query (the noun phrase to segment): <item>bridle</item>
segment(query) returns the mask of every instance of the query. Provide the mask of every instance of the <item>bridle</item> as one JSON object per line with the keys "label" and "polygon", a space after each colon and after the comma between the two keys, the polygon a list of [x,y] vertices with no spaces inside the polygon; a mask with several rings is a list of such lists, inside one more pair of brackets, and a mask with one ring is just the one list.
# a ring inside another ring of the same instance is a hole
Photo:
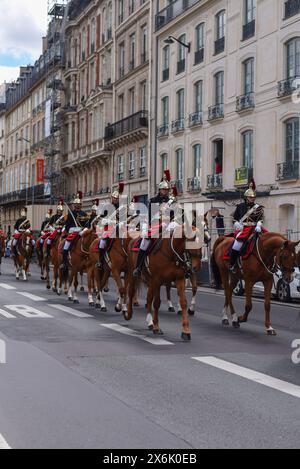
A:
{"label": "bridle", "polygon": [[282,245],[276,253],[272,260],[271,258],[272,264],[269,268],[262,258],[259,248],[259,242],[260,238],[258,235],[256,242],[256,248],[258,256],[258,259],[268,273],[273,276],[274,274],[278,277],[279,277],[277,273],[280,270],[283,274],[287,273],[291,274],[295,272],[295,268],[288,268],[283,265],[282,261],[282,257],[284,252],[287,247],[286,246],[286,241],[284,241]]}

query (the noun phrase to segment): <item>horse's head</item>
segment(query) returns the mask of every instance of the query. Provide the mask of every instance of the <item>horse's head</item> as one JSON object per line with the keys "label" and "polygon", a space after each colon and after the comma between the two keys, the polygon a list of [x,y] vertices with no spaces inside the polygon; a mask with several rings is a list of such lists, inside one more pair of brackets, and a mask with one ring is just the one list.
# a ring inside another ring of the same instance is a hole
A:
{"label": "horse's head", "polygon": [[276,257],[277,263],[282,273],[283,280],[287,283],[291,283],[294,277],[295,267],[297,266],[297,262],[296,247],[299,245],[300,241],[296,242],[288,241],[290,240],[285,240],[280,248],[277,253]]}

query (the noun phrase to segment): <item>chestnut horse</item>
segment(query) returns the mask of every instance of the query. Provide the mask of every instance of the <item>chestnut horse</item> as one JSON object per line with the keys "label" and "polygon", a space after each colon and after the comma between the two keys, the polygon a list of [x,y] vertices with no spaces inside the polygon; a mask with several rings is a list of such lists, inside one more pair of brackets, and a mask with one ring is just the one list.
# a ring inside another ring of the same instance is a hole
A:
{"label": "chestnut horse", "polygon": [[32,243],[33,238],[32,234],[28,231],[22,233],[20,237],[17,241],[17,244],[15,248],[17,255],[13,256],[14,262],[16,269],[16,279],[19,280],[21,273],[23,276],[23,280],[27,282],[27,278],[29,270],[30,262],[31,262],[34,250],[34,247]]}
{"label": "chestnut horse", "polygon": [[53,266],[52,292],[58,293],[58,289],[59,267],[59,252],[58,248],[61,240],[59,233],[56,238],[52,242],[50,252],[50,256],[48,256],[47,249],[47,242],[44,243],[43,250],[43,254],[45,269],[46,279],[46,287],[49,291],[51,289],[50,268],[51,262]]}
{"label": "chestnut horse", "polygon": [[2,259],[5,255],[6,243],[6,239],[7,239],[5,234],[3,233],[5,232],[0,231],[0,275],[2,275],[1,267],[2,265]]}
{"label": "chestnut horse", "polygon": [[[149,266],[144,266],[142,276],[143,281],[148,285],[147,304],[147,309],[148,317],[152,319],[152,303],[154,307],[153,326],[153,334],[158,335],[163,334],[159,325],[159,311],[161,303],[161,287],[164,285],[170,285],[173,281],[176,285],[182,312],[182,339],[186,341],[191,340],[185,285],[186,275],[192,271],[200,270],[202,254],[201,246],[202,246],[201,240],[197,233],[192,233],[192,238],[187,238],[182,225],[172,232],[170,239],[161,239],[161,244],[158,250],[154,250],[148,255]],[[132,241],[129,246],[128,307],[128,312],[124,314],[125,320],[131,320],[133,312],[133,301],[138,287],[139,281],[133,277],[133,271],[136,265],[137,253],[131,251]],[[191,247],[185,244],[190,241]]]}
{"label": "chestnut horse", "polygon": [[[271,305],[271,292],[273,284],[273,274],[280,270],[285,282],[291,283],[293,279],[293,274],[296,263],[296,255],[295,248],[300,242],[292,242],[288,240],[281,234],[269,232],[256,236],[255,245],[252,254],[246,259],[242,261],[242,271],[240,267],[236,274],[229,274],[228,261],[224,261],[224,255],[228,250],[235,239],[231,237],[220,237],[215,243],[211,260],[211,265],[217,288],[219,288],[223,285],[225,292],[225,302],[222,314],[222,324],[228,327],[231,319],[233,327],[239,328],[241,323],[247,323],[249,315],[252,309],[252,294],[255,283],[260,282],[264,283],[265,311],[265,327],[268,335],[275,336],[276,332],[271,325],[270,313]],[[245,282],[246,302],[244,315],[238,317],[233,305],[232,300],[233,291],[237,284],[243,278]]]}

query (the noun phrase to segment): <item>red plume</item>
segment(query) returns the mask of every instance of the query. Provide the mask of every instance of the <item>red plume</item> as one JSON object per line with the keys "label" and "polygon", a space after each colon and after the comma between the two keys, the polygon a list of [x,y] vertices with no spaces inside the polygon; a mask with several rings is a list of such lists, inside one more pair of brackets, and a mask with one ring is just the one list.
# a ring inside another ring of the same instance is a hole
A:
{"label": "red plume", "polygon": [[250,183],[249,187],[253,189],[255,192],[256,188],[256,184],[254,179],[252,178],[250,182]]}
{"label": "red plume", "polygon": [[83,198],[83,192],[82,191],[78,191],[78,196],[81,201]]}
{"label": "red plume", "polygon": [[120,182],[119,185],[119,193],[122,194],[123,194],[125,186],[126,185],[122,182]]}
{"label": "red plume", "polygon": [[62,197],[59,202],[60,205],[63,205],[64,204],[64,200]]}
{"label": "red plume", "polygon": [[174,187],[172,188],[174,197],[177,197],[178,195],[178,191],[176,186],[172,186]]}
{"label": "red plume", "polygon": [[52,215],[53,213],[53,209],[49,209],[49,214]]}
{"label": "red plume", "polygon": [[169,182],[171,181],[171,177],[170,172],[169,170],[165,170],[164,172],[166,180]]}

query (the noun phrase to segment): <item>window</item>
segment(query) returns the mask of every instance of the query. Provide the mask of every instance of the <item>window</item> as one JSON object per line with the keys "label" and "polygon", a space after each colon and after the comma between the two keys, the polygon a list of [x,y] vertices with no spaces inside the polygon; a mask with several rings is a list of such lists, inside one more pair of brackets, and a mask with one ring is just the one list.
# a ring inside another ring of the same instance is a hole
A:
{"label": "window", "polygon": [[125,3],[124,0],[119,0],[119,24],[121,24],[124,20],[125,7]]}
{"label": "window", "polygon": [[129,114],[131,115],[135,113],[135,89],[133,88],[129,90],[129,101],[130,107]]}
{"label": "window", "polygon": [[[181,44],[179,44],[178,47],[178,57],[177,70],[177,74],[183,73],[185,71],[186,63],[186,47]],[[184,44],[186,44],[186,35],[184,34],[177,39]]]}
{"label": "window", "polygon": [[184,150],[180,149],[176,151],[176,169],[177,179],[178,181],[182,181],[184,179],[183,168],[184,163],[183,158],[183,151]]}
{"label": "window", "polygon": [[215,55],[220,54],[218,53],[224,52],[225,48],[225,43],[226,23],[226,14],[225,10],[222,10],[216,17],[216,32],[215,51]]}
{"label": "window", "polygon": [[202,145],[198,144],[193,147],[193,163],[194,172],[193,176],[196,178],[200,178],[201,174],[201,146]]}
{"label": "window", "polygon": [[129,179],[133,179],[135,176],[135,152],[133,151],[132,150],[129,154]]}
{"label": "window", "polygon": [[148,33],[147,26],[144,26],[142,29],[142,50],[141,59],[141,63],[145,63],[147,61],[148,49]]}
{"label": "window", "polygon": [[200,114],[202,113],[203,105],[203,81],[201,80],[194,85],[195,109],[194,108],[195,113]]}
{"label": "window", "polygon": [[141,83],[141,105],[142,103],[141,109],[143,110],[147,110],[148,108],[148,103],[147,98],[148,100],[147,91],[147,82],[145,81]]}
{"label": "window", "polygon": [[162,122],[164,127],[168,127],[169,123],[169,97],[164,97],[162,100]]}
{"label": "window", "polygon": [[144,146],[140,148],[140,168],[146,168],[147,156],[147,148],[148,147]]}
{"label": "window", "polygon": [[118,158],[118,181],[122,181],[124,178],[124,155],[119,155]]}
{"label": "window", "polygon": [[91,24],[91,53],[93,53],[95,52],[96,36],[96,22],[95,18],[93,18]]}
{"label": "window", "polygon": [[220,72],[215,75],[215,104],[221,108],[223,109],[224,103],[224,72]]}
{"label": "window", "polygon": [[244,94],[254,93],[254,60],[255,59],[251,58],[244,62]]}
{"label": "window", "polygon": [[125,47],[123,42],[119,47],[119,60],[120,66],[119,77],[122,78],[125,74]]}
{"label": "window", "polygon": [[185,101],[184,103],[185,98],[185,94],[184,89],[182,89],[177,92],[177,116],[178,120],[184,120],[185,110]]}
{"label": "window", "polygon": [[299,118],[289,119],[285,124],[286,141],[286,145],[285,157],[287,163],[291,163],[295,161],[299,161]]}
{"label": "window", "polygon": [[130,37],[130,65],[129,63],[130,70],[133,70],[135,68],[135,64],[136,46],[136,38],[135,34],[132,34]]}
{"label": "window", "polygon": [[248,168],[251,169],[253,168],[253,131],[247,131],[242,134],[243,146],[243,166]]}
{"label": "window", "polygon": [[165,153],[161,155],[161,173],[162,177],[164,176],[164,172],[168,169],[168,157],[167,153]]}
{"label": "window", "polygon": [[287,53],[287,79],[291,79],[296,77],[300,77],[300,38],[294,38],[288,42],[286,47]]}
{"label": "window", "polygon": [[203,62],[204,56],[204,24],[201,24],[197,26],[196,31],[196,41],[195,60],[195,65],[200,63]]}
{"label": "window", "polygon": [[170,57],[170,48],[171,47],[167,46],[163,48],[163,57],[162,62],[163,60],[162,66],[163,64],[163,75],[162,80],[165,81],[169,79],[169,75]]}
{"label": "window", "polygon": [[255,20],[256,14],[256,0],[245,0],[245,24],[248,24]]}

